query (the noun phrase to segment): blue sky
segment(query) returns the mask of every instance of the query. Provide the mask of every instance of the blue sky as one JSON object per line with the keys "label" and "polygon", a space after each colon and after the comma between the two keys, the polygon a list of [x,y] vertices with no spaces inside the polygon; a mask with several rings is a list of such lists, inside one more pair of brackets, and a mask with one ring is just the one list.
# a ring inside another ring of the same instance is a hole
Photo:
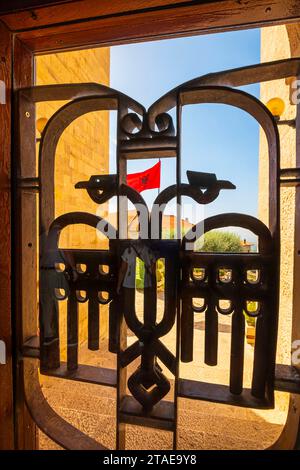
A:
{"label": "blue sky", "polygon": [[[241,31],[118,46],[111,47],[111,86],[127,94],[147,107],[169,90],[183,82],[207,73],[253,64],[260,62],[260,29]],[[217,201],[205,207],[205,217],[222,212],[239,212],[257,215],[258,164],[259,139],[259,127],[253,119],[242,111],[223,105],[195,105],[185,107],[183,117],[182,161],[182,181],[186,181],[186,169],[216,173],[219,179],[229,179],[237,186],[237,190],[222,192]],[[175,182],[175,160],[166,158],[162,163],[162,189]],[[157,160],[129,161],[128,168],[129,173],[146,169],[155,164]],[[111,142],[110,173],[115,172],[115,117],[111,117]],[[149,190],[142,193],[147,202],[151,206],[158,190]],[[259,98],[259,84],[242,88]]]}

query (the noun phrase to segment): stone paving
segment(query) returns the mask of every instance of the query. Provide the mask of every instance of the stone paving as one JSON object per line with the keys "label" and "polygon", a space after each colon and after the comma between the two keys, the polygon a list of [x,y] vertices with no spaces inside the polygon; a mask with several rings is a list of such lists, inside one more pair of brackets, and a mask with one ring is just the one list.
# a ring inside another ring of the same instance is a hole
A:
{"label": "stone paving", "polygon": [[[200,401],[184,399],[179,399],[178,436],[178,449],[263,449],[269,447],[278,437],[285,423],[288,395],[277,392],[276,397],[276,406],[274,410],[256,410]],[[99,386],[47,377],[41,377],[43,392],[51,406],[64,418],[112,450],[115,445],[115,417],[116,393],[114,389]],[[230,352],[230,316],[220,316],[218,367],[209,367],[203,364],[204,332],[202,314],[196,314],[195,319],[194,344],[194,362],[187,364],[181,364],[180,371],[181,377],[216,383],[227,384]],[[167,432],[127,425],[127,434],[126,449],[164,450],[172,448],[172,435]],[[104,341],[99,352],[88,351],[86,345],[81,348],[80,362],[105,367],[115,367],[115,356],[107,351],[107,345]],[[245,361],[244,386],[249,387],[253,360],[253,348],[245,342]],[[55,449],[60,448],[40,432],[40,449]],[[175,328],[163,338],[165,345],[174,352]],[[138,293],[136,303],[137,311],[140,317],[142,310],[143,296]],[[162,316],[163,306],[163,298],[158,300],[158,316]],[[134,340],[133,334],[127,338],[130,345]],[[172,379],[171,373],[164,369],[164,373]]]}

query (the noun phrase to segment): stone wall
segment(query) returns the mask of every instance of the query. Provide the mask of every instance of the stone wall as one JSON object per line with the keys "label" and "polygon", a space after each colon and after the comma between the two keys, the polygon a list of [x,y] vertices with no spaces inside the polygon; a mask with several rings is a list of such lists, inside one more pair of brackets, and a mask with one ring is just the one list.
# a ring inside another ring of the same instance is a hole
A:
{"label": "stone wall", "polygon": [[[294,188],[286,188],[282,187],[280,191],[281,239],[280,291],[279,322],[278,332],[277,363],[291,364],[291,344],[292,338],[298,337],[295,330],[300,327],[295,327],[296,323],[293,319],[294,315],[299,315],[299,300],[294,296],[297,289],[295,282],[295,229],[298,230],[295,224],[296,198],[300,199]],[[284,59],[300,55],[300,44],[299,25],[294,24],[264,28],[261,33],[261,62]],[[283,411],[286,415],[285,427],[273,448],[293,448],[295,442],[299,420],[300,400],[294,395],[290,395],[286,393],[276,392],[276,410]],[[296,115],[296,106],[290,103],[290,86],[287,80],[283,79],[261,84],[261,100],[265,103],[272,97],[281,97],[285,103],[285,110],[280,119],[294,119]],[[268,219],[268,210],[267,206],[268,194],[268,167],[267,146],[265,136],[261,130],[260,141],[259,192],[259,216],[266,224]],[[280,168],[292,168],[296,166],[296,130],[286,125],[279,125],[281,155],[280,162]]]}
{"label": "stone wall", "polygon": [[[56,156],[55,177],[55,217],[71,211],[85,211],[95,214],[98,206],[90,199],[86,191],[73,188],[75,183],[82,180],[87,180],[92,174],[105,174],[109,172],[109,112],[102,111],[87,114],[75,120],[64,132],[58,144]],[[110,77],[110,48],[93,49],[38,56],[36,60],[36,85],[94,82],[109,85]],[[99,241],[95,230],[89,227],[79,225],[64,229],[61,237],[60,246],[66,248],[102,248],[104,242]],[[37,118],[48,118],[65,103],[61,101],[40,103],[37,108]],[[79,328],[80,342],[84,342],[87,337],[87,303],[79,305]],[[64,354],[66,343],[66,302],[60,302],[60,329],[62,349]],[[108,308],[101,306],[100,327],[101,337],[106,337],[108,328],[107,313]],[[105,205],[100,215],[104,215],[107,209]]]}

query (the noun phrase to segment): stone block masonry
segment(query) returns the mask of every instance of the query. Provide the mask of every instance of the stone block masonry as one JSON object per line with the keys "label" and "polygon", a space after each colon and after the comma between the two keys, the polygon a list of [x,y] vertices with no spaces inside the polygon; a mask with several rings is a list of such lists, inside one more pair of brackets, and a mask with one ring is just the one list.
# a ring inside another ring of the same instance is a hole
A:
{"label": "stone block masonry", "polygon": [[[86,191],[73,188],[76,182],[87,179],[94,174],[104,174],[109,173],[109,111],[99,111],[82,116],[74,121],[64,132],[57,146],[55,172],[55,217],[73,211],[85,211],[95,214],[98,207],[89,197]],[[110,79],[110,48],[91,49],[39,56],[36,59],[36,85],[94,82],[109,85]],[[107,246],[104,240],[100,241],[93,228],[78,225],[67,228],[61,234],[60,247],[69,248],[103,248]],[[37,119],[42,117],[48,119],[64,104],[63,100],[58,102],[45,102],[37,104]],[[66,302],[62,301],[60,305],[60,329],[62,360],[65,360],[67,324],[66,315]],[[79,338],[80,344],[87,339],[87,303],[79,305]],[[107,306],[101,306],[100,325],[101,338],[107,337],[108,331],[108,310]],[[107,206],[103,206],[100,214],[105,217],[107,210]]]}

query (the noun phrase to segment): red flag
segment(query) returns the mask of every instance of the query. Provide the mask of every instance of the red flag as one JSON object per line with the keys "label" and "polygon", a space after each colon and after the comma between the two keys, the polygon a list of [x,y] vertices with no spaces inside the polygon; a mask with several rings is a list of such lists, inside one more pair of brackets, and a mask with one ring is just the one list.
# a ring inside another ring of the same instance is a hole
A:
{"label": "red flag", "polygon": [[142,172],[127,175],[127,185],[131,186],[134,189],[139,192],[149,189],[159,188],[160,186],[161,161],[160,161],[149,169]]}

